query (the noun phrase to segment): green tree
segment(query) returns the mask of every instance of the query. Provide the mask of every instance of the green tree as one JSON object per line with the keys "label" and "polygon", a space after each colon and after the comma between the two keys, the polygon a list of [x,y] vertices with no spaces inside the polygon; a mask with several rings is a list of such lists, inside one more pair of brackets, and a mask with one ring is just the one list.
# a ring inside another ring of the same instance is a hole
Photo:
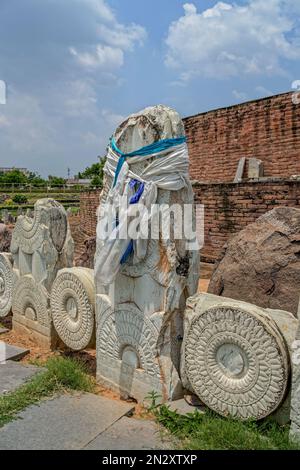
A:
{"label": "green tree", "polygon": [[49,175],[48,179],[51,186],[53,187],[57,187],[64,186],[66,182],[67,181],[63,178],[55,176]]}
{"label": "green tree", "polygon": [[80,172],[77,176],[78,179],[91,179],[91,186],[94,187],[102,187],[103,181],[104,171],[104,167],[106,162],[106,158],[102,158],[100,162],[92,164],[91,166],[86,168],[83,172]]}

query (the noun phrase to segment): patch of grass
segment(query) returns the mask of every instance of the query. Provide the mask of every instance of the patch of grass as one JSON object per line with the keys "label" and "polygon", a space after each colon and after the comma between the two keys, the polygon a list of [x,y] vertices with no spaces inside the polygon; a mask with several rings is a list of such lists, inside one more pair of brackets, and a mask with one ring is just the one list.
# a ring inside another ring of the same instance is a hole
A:
{"label": "patch of grass", "polygon": [[45,371],[38,374],[30,381],[12,393],[0,397],[0,427],[14,419],[17,413],[29,406],[34,404],[45,398],[51,397],[55,394],[72,390],[88,392],[92,392],[94,385],[91,377],[86,372],[84,365],[76,360],[67,358],[55,357],[49,359],[45,365]]}
{"label": "patch of grass", "polygon": [[300,448],[299,446],[289,442],[289,426],[280,426],[270,419],[258,423],[254,422],[243,422],[232,419],[220,417],[208,409],[204,415],[197,411],[182,417],[165,405],[163,405],[151,410],[154,414],[159,423],[163,425],[176,439],[178,448],[188,450],[295,450]]}

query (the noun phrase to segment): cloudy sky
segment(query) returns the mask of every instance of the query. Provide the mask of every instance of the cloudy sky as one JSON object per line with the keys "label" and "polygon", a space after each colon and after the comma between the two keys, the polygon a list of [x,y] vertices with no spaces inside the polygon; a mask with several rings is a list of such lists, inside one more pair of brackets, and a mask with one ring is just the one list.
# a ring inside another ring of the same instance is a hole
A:
{"label": "cloudy sky", "polygon": [[0,105],[0,166],[25,166],[45,176],[52,174],[67,175],[67,167],[73,175],[95,161],[97,156],[104,153],[107,142],[115,127],[125,116],[146,106],[161,103],[174,107],[184,116],[290,90],[292,82],[300,78],[300,0],[242,0],[219,2],[212,0],[195,0],[189,3],[179,0],[0,0],[0,79],[7,84],[7,103]]}

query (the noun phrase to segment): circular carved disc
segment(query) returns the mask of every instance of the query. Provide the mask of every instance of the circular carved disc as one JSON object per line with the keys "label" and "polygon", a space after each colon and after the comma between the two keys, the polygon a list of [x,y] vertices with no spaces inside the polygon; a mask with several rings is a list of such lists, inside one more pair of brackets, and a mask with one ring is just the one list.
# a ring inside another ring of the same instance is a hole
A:
{"label": "circular carved disc", "polygon": [[66,346],[73,350],[79,351],[84,349],[89,346],[93,336],[95,324],[94,305],[94,290],[92,270],[80,268],[63,269],[58,275],[53,285],[50,299],[53,322],[56,330],[59,336]]}
{"label": "circular carved disc", "polygon": [[15,278],[12,265],[10,261],[9,255],[5,254],[0,254],[0,317],[4,318],[10,313],[12,305],[13,286]]}
{"label": "circular carved disc", "polygon": [[289,367],[288,354],[285,344],[276,327],[271,320],[236,308],[228,307],[216,307],[208,310],[193,320],[186,335],[184,350],[185,372],[195,392],[206,405],[223,416],[231,416],[242,419],[261,419],[269,415],[277,409],[284,399],[287,387],[289,375]]}

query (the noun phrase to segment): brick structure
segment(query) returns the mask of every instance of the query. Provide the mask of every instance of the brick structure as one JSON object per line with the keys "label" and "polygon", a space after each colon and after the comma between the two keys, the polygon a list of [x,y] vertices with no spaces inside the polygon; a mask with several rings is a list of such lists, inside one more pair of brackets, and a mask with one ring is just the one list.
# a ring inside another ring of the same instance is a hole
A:
{"label": "brick structure", "polygon": [[264,175],[268,177],[279,177],[288,178],[293,175],[300,175],[300,105],[293,104],[291,92],[271,97],[216,110],[185,118],[184,121],[188,140],[191,165],[191,179],[207,183],[214,182],[233,182],[239,161],[242,157],[250,158],[254,157],[263,161],[264,165]]}
{"label": "brick structure", "polygon": [[238,232],[262,215],[271,210],[282,205],[292,207],[300,208],[300,181],[282,180],[270,180],[270,181],[234,183],[195,184],[194,189],[196,202],[205,205],[205,245],[201,254],[201,261],[214,262],[220,257],[223,248],[229,237],[233,234]]}
{"label": "brick structure", "polygon": [[80,197],[80,208],[81,230],[88,236],[96,236],[96,231],[97,221],[96,212],[100,202],[100,190],[93,190],[82,193]]}

